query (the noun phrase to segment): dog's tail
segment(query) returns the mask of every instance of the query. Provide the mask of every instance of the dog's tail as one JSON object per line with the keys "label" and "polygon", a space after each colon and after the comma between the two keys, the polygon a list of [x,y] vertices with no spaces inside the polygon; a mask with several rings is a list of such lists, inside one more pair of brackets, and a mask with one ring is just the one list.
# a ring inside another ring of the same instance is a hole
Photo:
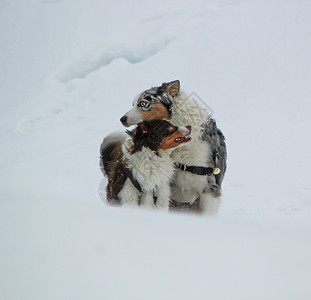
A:
{"label": "dog's tail", "polygon": [[105,137],[100,147],[100,166],[102,171],[108,178],[110,174],[111,174],[113,166],[119,160],[121,160],[123,155],[122,150],[122,146],[125,141],[127,137],[125,133],[119,132],[114,132],[109,135]]}

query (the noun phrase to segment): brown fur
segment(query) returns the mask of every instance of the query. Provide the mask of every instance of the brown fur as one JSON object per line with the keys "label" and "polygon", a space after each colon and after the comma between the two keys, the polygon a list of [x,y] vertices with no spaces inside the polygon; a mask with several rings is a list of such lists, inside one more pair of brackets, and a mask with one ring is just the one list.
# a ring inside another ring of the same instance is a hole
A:
{"label": "brown fur", "polygon": [[122,173],[123,157],[122,147],[121,142],[118,141],[101,150],[101,167],[103,172],[108,178],[108,183],[106,189],[107,195],[107,199],[110,203],[111,200],[118,201],[118,195],[122,188],[126,180],[126,176]]}
{"label": "brown fur", "polygon": [[105,147],[104,142],[103,142],[100,149],[100,165],[101,169],[104,174],[105,175],[109,176],[112,171],[114,167],[115,162],[120,159],[122,159],[123,154],[122,151],[122,146],[120,141],[116,141],[106,146]]}
{"label": "brown fur", "polygon": [[178,80],[176,80],[166,84],[166,89],[168,94],[172,96],[174,96],[178,94],[180,89],[180,81]]}
{"label": "brown fur", "polygon": [[161,103],[156,103],[154,104],[153,105],[153,109],[150,111],[141,111],[140,113],[142,114],[142,118],[144,121],[159,120],[165,119],[169,121],[170,117],[166,107]]}
{"label": "brown fur", "polygon": [[189,139],[184,139],[180,141],[174,141],[178,138],[183,137],[183,135],[180,131],[176,131],[175,133],[170,136],[165,138],[160,146],[160,148],[158,149],[165,150],[177,147],[180,144],[189,141]]}
{"label": "brown fur", "polygon": [[183,137],[183,133],[175,126],[171,123],[165,120],[152,120],[150,121],[145,121],[138,124],[136,128],[132,131],[128,131],[128,134],[132,137],[134,146],[131,152],[133,154],[138,151],[142,150],[142,147],[146,147],[152,150],[157,154],[159,150],[165,150],[173,148],[184,142],[189,141],[189,138],[181,141],[175,141],[176,138]]}
{"label": "brown fur", "polygon": [[112,173],[111,172],[111,177],[108,178],[108,184],[106,188],[107,194],[107,199],[110,200],[115,200],[119,201],[118,196],[124,185],[127,178],[122,171],[123,164],[121,161],[117,161],[114,166],[114,169]]}

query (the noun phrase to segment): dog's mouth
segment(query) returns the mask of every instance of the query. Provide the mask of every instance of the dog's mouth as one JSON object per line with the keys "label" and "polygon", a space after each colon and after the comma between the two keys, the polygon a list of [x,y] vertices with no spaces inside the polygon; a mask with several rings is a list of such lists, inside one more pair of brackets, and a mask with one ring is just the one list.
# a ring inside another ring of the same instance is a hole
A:
{"label": "dog's mouth", "polygon": [[190,141],[191,139],[191,137],[189,136],[181,136],[183,137],[179,137],[174,140],[175,142],[179,144],[184,143],[186,143]]}
{"label": "dog's mouth", "polygon": [[190,135],[192,130],[190,125],[185,126],[183,129],[181,129],[182,136],[177,137],[174,141],[179,144],[186,143],[190,141],[191,139]]}
{"label": "dog's mouth", "polygon": [[163,139],[160,149],[165,150],[175,148],[183,144],[187,143],[192,140],[190,136],[191,132],[191,127],[190,125],[183,127],[179,127],[179,128],[171,124],[171,125],[168,129],[170,132],[168,136]]}

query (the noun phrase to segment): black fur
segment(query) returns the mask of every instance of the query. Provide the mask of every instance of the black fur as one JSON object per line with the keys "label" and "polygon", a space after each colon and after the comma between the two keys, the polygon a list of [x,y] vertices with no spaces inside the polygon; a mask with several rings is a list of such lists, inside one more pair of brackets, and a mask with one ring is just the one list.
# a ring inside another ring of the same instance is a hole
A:
{"label": "black fur", "polygon": [[[150,121],[146,121],[141,123],[132,131],[126,131],[132,137],[134,146],[131,152],[133,154],[138,151],[141,151],[142,147],[146,147],[154,151],[158,156],[158,150],[164,138],[169,136],[176,132],[177,128],[171,125],[168,121],[164,120],[154,120]],[[172,127],[174,127],[174,130],[168,130]],[[144,131],[144,126],[148,130]]]}
{"label": "black fur", "polygon": [[171,110],[172,104],[172,98],[166,92],[166,83],[163,83],[161,86],[157,87],[153,87],[150,89],[143,92],[141,96],[145,99],[150,102],[161,102],[167,109],[170,116],[171,116],[172,112],[172,108]]}
{"label": "black fur", "polygon": [[226,147],[225,138],[223,134],[217,127],[216,123],[214,119],[210,118],[209,122],[202,125],[203,129],[202,139],[208,142],[211,147],[212,151],[212,157],[211,161],[215,167],[219,168],[221,171],[219,174],[215,175],[216,183],[220,189],[226,170],[227,151]]}

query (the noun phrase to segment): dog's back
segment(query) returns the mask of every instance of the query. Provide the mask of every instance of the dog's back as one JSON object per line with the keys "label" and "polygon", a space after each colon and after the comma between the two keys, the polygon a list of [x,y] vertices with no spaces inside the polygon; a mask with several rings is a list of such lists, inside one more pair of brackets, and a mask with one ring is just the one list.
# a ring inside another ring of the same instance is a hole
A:
{"label": "dog's back", "polygon": [[211,156],[210,160],[213,164],[213,165],[221,170],[221,172],[215,175],[215,181],[217,188],[217,192],[213,191],[210,191],[216,195],[220,195],[221,186],[226,170],[227,151],[226,147],[225,138],[221,130],[217,128],[216,121],[210,117],[209,121],[204,124],[203,133],[201,139],[205,141],[210,144],[211,150]]}

